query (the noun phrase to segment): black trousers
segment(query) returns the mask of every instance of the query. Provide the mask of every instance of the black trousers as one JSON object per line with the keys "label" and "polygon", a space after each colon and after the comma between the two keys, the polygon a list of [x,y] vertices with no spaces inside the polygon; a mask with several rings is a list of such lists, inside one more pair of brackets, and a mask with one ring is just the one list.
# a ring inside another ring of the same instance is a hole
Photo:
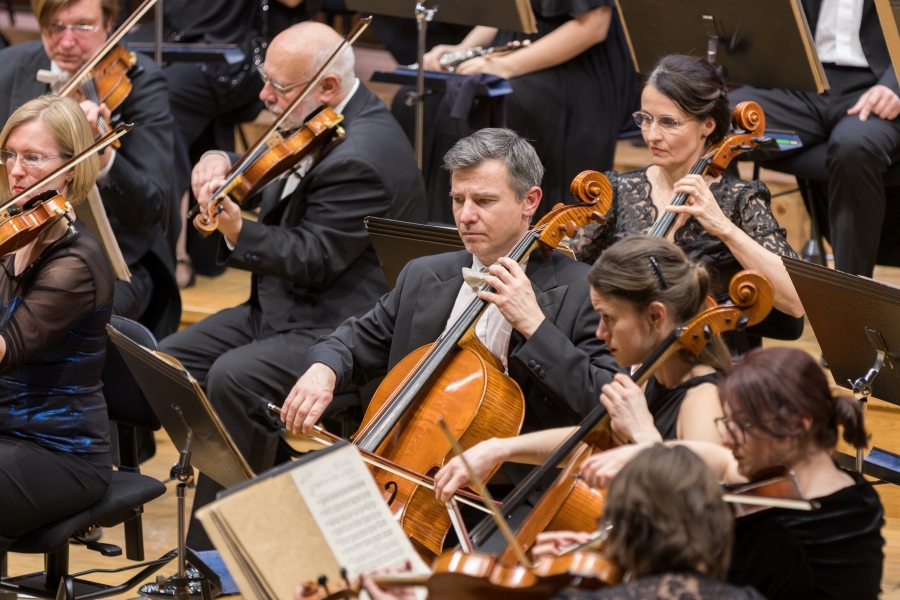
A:
{"label": "black trousers", "polygon": [[[265,323],[259,309],[246,304],[219,313],[166,338],[160,345],[160,350],[178,359],[202,386],[224,425],[253,470],[259,473],[275,465],[281,431],[279,416],[266,408],[268,401],[280,406],[301,374],[298,370],[302,357],[317,338],[333,329],[300,329],[282,333],[276,332]],[[213,500],[222,487],[212,480],[201,475],[198,479],[194,499],[194,511]],[[202,527],[192,516],[188,536],[188,545],[195,550],[212,549]]]}
{"label": "black trousers", "polygon": [[35,442],[0,434],[0,560],[18,538],[38,528],[83,510],[98,501],[107,490],[112,476],[110,453],[82,455],[48,449]]}
{"label": "black trousers", "polygon": [[113,314],[137,321],[143,316],[150,304],[154,290],[154,282],[148,269],[141,263],[129,266],[132,277],[130,282],[119,280],[115,281],[115,286],[113,302]]}
{"label": "black trousers", "polygon": [[[806,147],[827,143],[826,167],[828,174],[828,220],[836,270],[871,277],[875,265],[886,201],[883,177],[900,151],[900,120],[886,121],[871,114],[866,121],[846,114],[863,93],[879,82],[869,69],[852,68],[824,65],[831,89],[821,95],[777,89],[740,88],[729,94],[733,105],[745,100],[754,100],[762,106],[768,128],[794,130]],[[788,157],[784,152],[754,153],[754,157],[762,160]]]}

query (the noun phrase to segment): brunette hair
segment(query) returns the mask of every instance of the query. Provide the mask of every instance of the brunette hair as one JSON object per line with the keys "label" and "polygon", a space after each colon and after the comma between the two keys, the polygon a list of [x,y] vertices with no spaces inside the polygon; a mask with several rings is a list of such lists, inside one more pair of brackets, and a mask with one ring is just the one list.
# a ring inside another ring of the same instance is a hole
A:
{"label": "brunette hair", "polygon": [[[661,302],[673,310],[676,326],[684,325],[706,307],[706,299],[710,289],[710,276],[705,267],[689,260],[682,250],[671,241],[651,236],[629,236],[611,245],[597,260],[588,274],[588,283],[597,292],[611,295],[629,301],[638,311],[644,311],[652,302]],[[720,336],[714,336],[700,353],[699,362],[725,372],[730,371],[732,366],[730,354]],[[699,360],[688,352],[682,352],[684,359],[696,364]]]}
{"label": "brunette hair", "polygon": [[[31,4],[33,13],[36,17],[41,29],[47,29],[58,11],[82,0],[31,0]],[[110,21],[115,22],[119,9],[119,4],[118,0],[100,0],[103,17],[102,27],[106,28]]]}
{"label": "brunette hair", "polygon": [[[819,448],[829,450],[835,446],[838,438],[838,425],[843,426],[843,439],[856,448],[865,448],[868,438],[864,423],[864,416],[857,402],[848,395],[833,396],[824,372],[811,355],[799,349],[783,347],[763,349],[756,349],[747,354],[728,376],[719,380],[717,384],[722,404],[729,404],[734,412],[740,411],[743,420],[774,437],[803,436]],[[804,431],[802,417],[810,418],[811,424],[808,431]]]}
{"label": "brunette hair", "polygon": [[[93,139],[88,122],[80,106],[72,98],[49,96],[44,95],[34,99],[22,105],[10,117],[0,132],[0,149],[4,149],[13,130],[21,125],[34,121],[39,121],[48,129],[59,148],[59,153],[68,159],[83,151],[93,143]],[[99,167],[99,159],[95,154],[73,167],[74,173],[64,197],[73,206],[83,201],[95,183]],[[7,169],[5,165],[0,165],[0,198],[6,199],[11,196]]]}
{"label": "brunette hair", "polygon": [[733,515],[722,497],[722,489],[714,474],[698,456],[683,446],[655,445],[641,452],[622,469],[609,486],[604,507],[604,522],[611,527],[603,548],[607,555],[621,567],[638,577],[657,571],[701,568],[712,577],[723,579],[727,573],[733,534]]}
{"label": "brunette hair", "polygon": [[727,90],[725,81],[718,69],[706,60],[690,56],[673,54],[663,57],[657,64],[644,84],[651,85],[672,101],[685,113],[702,121],[711,117],[715,123],[715,128],[707,139],[707,145],[718,142],[725,136],[729,128],[732,112],[727,99]]}

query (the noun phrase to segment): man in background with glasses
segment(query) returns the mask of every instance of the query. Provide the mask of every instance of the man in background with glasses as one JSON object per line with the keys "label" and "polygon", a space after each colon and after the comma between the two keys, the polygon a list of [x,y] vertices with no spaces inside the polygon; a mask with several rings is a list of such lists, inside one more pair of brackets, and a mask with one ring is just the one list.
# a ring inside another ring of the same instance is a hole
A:
{"label": "man in background with glasses", "polygon": [[[247,303],[222,311],[163,340],[161,351],[178,359],[203,387],[228,432],[257,474],[288,458],[278,453],[278,436],[270,433],[281,424],[266,403],[281,403],[299,376],[301,359],[316,339],[331,332],[347,319],[365,315],[389,289],[363,222],[368,215],[422,223],[425,218],[425,186],[408,139],[383,103],[355,77],[353,49],[348,47],[289,117],[284,129],[298,127],[323,104],[343,116],[344,137],[302,160],[295,169],[240,206],[226,197],[220,204],[218,262],[253,272],[251,298]],[[272,40],[260,69],[265,83],[259,97],[273,113],[280,115],[301,94],[343,39],[332,29],[320,23],[304,22],[285,30]],[[191,187],[204,211],[214,191],[220,187],[237,156],[215,151],[206,153],[192,170]],[[201,474],[194,499],[194,510],[213,500],[220,486]],[[200,524],[192,520],[187,543],[193,549],[212,548]],[[258,220],[242,219],[241,209],[260,209]]]}
{"label": "man in background with glasses", "polygon": [[[80,103],[96,137],[101,133],[97,121],[100,116],[112,127],[120,123],[134,123],[134,129],[122,139],[120,149],[107,148],[100,156],[101,170],[97,180],[97,187],[115,236],[131,274],[131,281],[116,281],[113,313],[143,322],[160,339],[177,329],[180,318],[180,298],[174,280],[174,263],[164,238],[165,216],[171,197],[170,175],[172,168],[172,119],[169,111],[166,84],[163,74],[149,58],[138,54],[134,67],[128,73],[133,86],[129,95],[113,114],[104,103],[85,100]],[[5,121],[12,112],[29,100],[44,94],[56,94],[64,87],[74,73],[102,47],[113,28],[118,8],[118,0],[32,0],[32,9],[40,24],[41,40],[13,46],[0,52],[0,119]]]}

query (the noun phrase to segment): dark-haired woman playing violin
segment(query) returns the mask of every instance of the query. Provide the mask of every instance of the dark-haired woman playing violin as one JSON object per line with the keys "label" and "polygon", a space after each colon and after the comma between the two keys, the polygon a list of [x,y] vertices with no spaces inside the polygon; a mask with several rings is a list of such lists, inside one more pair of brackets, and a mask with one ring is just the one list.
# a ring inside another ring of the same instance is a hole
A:
{"label": "dark-haired woman playing violin", "polygon": [[[68,218],[60,218],[45,228],[35,240],[0,259],[0,410],[0,557],[21,535],[88,507],[104,495],[111,477],[111,466],[108,421],[100,376],[105,359],[106,327],[112,311],[114,280],[109,263],[99,242],[85,229],[70,230]],[[23,191],[93,143],[90,127],[80,107],[72,99],[43,96],[23,105],[15,111],[0,133],[0,200],[5,200]],[[20,206],[40,192],[55,189],[74,206],[83,200],[95,182],[99,161],[94,155],[17,202]]]}
{"label": "dark-haired woman playing violin", "polygon": [[794,317],[803,316],[804,310],[792,283],[780,260],[781,255],[796,256],[771,211],[769,190],[759,181],[747,182],[727,176],[715,179],[688,173],[711,145],[721,140],[728,133],[731,117],[724,78],[704,60],[672,54],[662,59],[648,78],[641,94],[641,109],[633,115],[653,156],[653,164],[646,168],[622,174],[612,171],[606,173],[612,185],[614,197],[606,225],[591,225],[580,230],[572,241],[578,260],[591,263],[617,239],[630,235],[648,233],[677,193],[686,193],[690,197],[684,205],[667,209],[680,214],[668,236],[691,258],[707,264],[713,274],[715,295],[725,290],[733,274],[742,269],[754,269],[763,273],[775,287],[775,308]]}
{"label": "dark-haired woman playing violin", "polygon": [[[867,436],[859,406],[850,396],[832,396],[825,374],[810,355],[798,349],[774,348],[751,351],[718,386],[725,417],[718,420],[722,438],[730,452],[720,446],[699,442],[681,442],[703,458],[722,482],[738,483],[769,466],[786,466],[794,471],[804,497],[818,501],[820,508],[809,512],[772,508],[738,520],[728,581],[742,585],[752,585],[770,600],[812,598],[875,599],[879,596],[883,565],[883,510],[876,491],[859,473],[838,469],[830,455],[842,426],[844,440],[857,448],[866,446]],[[581,473],[591,485],[604,487],[644,445],[636,444],[595,455],[586,461]]]}

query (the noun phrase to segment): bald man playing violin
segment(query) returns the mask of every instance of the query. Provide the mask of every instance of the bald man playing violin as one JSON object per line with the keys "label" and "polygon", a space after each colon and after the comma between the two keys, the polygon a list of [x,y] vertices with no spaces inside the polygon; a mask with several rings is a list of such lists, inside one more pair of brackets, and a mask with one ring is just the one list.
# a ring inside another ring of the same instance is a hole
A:
{"label": "bald man playing violin", "polygon": [[[114,112],[104,104],[83,99],[80,103],[95,137],[101,134],[96,121],[101,115],[108,124],[133,123],[135,127],[122,140],[120,149],[107,148],[99,157],[101,169],[97,179],[97,187],[116,239],[131,273],[131,281],[116,281],[113,313],[143,322],[159,338],[174,332],[180,321],[181,303],[174,277],[174,263],[164,236],[165,216],[171,197],[170,175],[172,168],[173,137],[166,82],[162,72],[149,57],[138,54],[134,65],[128,73],[132,86],[131,92]],[[15,45],[0,52],[0,120],[5,120],[16,109],[29,100],[48,93],[56,95],[76,72],[104,45],[117,17],[119,0],[31,0],[32,8],[40,27],[41,40]]]}
{"label": "bald man playing violin", "polygon": [[[348,318],[365,314],[389,288],[365,228],[364,218],[374,216],[417,222],[425,219],[424,186],[411,146],[389,110],[355,77],[353,48],[347,49],[288,118],[293,128],[301,125],[316,108],[326,105],[343,115],[344,137],[299,162],[294,170],[239,207],[226,197],[218,224],[224,239],[218,244],[219,263],[252,272],[251,296],[247,303],[218,313],[163,340],[160,350],[178,359],[200,383],[236,444],[257,474],[273,466],[279,458],[280,422],[265,406],[269,402],[280,404],[298,377],[301,358],[318,337],[328,334]],[[265,83],[260,97],[272,112],[280,115],[301,94],[343,39],[332,29],[320,23],[303,22],[278,34],[269,46],[261,74]],[[214,152],[205,154],[192,172],[192,188],[204,209],[237,157]],[[194,508],[212,500],[220,487],[208,478],[199,477]],[[188,537],[192,549],[210,548],[201,526],[192,522]],[[260,210],[257,220],[243,219],[240,208]]]}
{"label": "bald man playing violin", "polygon": [[[477,292],[489,305],[475,327],[476,335],[522,389],[526,403],[524,431],[576,424],[597,405],[601,387],[619,370],[604,343],[595,336],[599,317],[592,307],[586,277],[590,267],[555,252],[546,258],[539,250],[531,253],[524,268],[506,256],[526,232],[543,195],[539,185],[544,171],[534,149],[514,132],[504,129],[484,129],[458,142],[444,158],[444,167],[451,172],[451,198],[455,220],[466,250],[412,260],[403,270],[394,289],[365,315],[350,319],[310,348],[300,365],[302,375],[284,401],[280,417],[293,433],[309,432],[329,406],[335,392],[351,384],[360,385],[382,376],[416,348],[435,341],[456,319],[475,296],[479,282],[470,270],[484,272],[484,280],[497,292]],[[508,470],[519,465],[506,465],[507,475],[515,481],[524,474]]]}

